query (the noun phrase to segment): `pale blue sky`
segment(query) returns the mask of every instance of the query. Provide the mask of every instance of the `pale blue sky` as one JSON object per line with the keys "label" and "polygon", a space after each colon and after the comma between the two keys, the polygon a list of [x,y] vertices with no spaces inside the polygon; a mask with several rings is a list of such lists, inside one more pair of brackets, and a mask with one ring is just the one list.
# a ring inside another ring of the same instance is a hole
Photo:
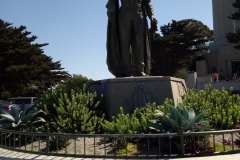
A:
{"label": "pale blue sky", "polygon": [[[0,18],[7,22],[13,23],[13,26],[19,27],[18,26],[23,25],[27,27],[27,31],[32,32],[32,35],[36,35],[39,38],[34,42],[39,43],[49,43],[48,46],[43,47],[45,55],[52,57],[55,62],[61,60],[62,67],[71,74],[80,74],[89,78],[96,80],[115,78],[108,70],[106,63],[106,41],[107,21],[106,10],[105,6],[108,0],[26,0],[0,0]],[[190,19],[190,18],[201,21],[211,29],[213,29],[212,10],[212,0],[152,0],[155,16],[158,21],[158,28],[174,20]]]}

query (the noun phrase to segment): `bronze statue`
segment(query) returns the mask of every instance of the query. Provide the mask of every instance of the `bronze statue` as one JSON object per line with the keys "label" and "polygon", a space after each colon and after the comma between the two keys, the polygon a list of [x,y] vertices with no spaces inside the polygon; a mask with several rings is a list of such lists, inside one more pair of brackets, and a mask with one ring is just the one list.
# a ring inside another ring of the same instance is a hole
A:
{"label": "bronze statue", "polygon": [[146,16],[148,16],[154,26],[151,27],[156,29],[157,20],[155,19],[152,5],[151,0],[121,0],[121,6],[119,6],[119,0],[108,0],[107,9],[108,20],[107,43],[107,60],[108,68],[111,73],[117,77],[145,76],[150,74],[150,51],[148,31],[148,25],[147,21]]}

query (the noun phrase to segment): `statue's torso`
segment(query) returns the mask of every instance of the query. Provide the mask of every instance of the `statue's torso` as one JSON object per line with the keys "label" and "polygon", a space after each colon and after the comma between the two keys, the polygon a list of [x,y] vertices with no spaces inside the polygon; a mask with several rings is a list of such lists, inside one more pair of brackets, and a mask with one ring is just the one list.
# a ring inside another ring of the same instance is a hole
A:
{"label": "statue's torso", "polygon": [[137,19],[141,19],[143,18],[142,3],[143,0],[121,0],[121,4],[122,4],[120,8],[120,12],[119,14],[120,18],[126,18],[134,20]]}
{"label": "statue's torso", "polygon": [[142,4],[142,0],[121,0],[121,4],[123,5],[127,5],[131,6],[140,5]]}

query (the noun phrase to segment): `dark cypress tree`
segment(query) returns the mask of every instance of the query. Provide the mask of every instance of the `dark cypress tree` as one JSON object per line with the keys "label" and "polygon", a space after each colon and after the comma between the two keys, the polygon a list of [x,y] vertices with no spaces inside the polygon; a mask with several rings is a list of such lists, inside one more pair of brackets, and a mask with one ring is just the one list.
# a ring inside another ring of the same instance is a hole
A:
{"label": "dark cypress tree", "polygon": [[31,32],[26,31],[26,26],[13,27],[11,23],[5,22],[0,19],[0,98],[6,98],[6,92],[8,96],[35,96],[39,93],[40,89],[44,89],[40,86],[44,84],[45,88],[52,87],[64,80],[68,79],[71,76],[65,71],[62,70],[65,69],[61,67],[60,61],[54,62],[53,63],[52,58],[44,54],[42,47],[47,46],[47,43],[42,44],[34,43],[37,37],[31,34]]}
{"label": "dark cypress tree", "polygon": [[172,23],[168,23],[168,24],[160,27],[161,35],[156,33],[154,43],[152,50],[152,65],[151,74],[155,76],[175,76],[176,72],[182,69],[189,68],[191,60],[193,56],[199,56],[203,55],[208,52],[209,48],[208,43],[213,40],[213,31],[211,30],[205,25],[201,22],[193,19],[187,19],[178,21],[172,20]]}

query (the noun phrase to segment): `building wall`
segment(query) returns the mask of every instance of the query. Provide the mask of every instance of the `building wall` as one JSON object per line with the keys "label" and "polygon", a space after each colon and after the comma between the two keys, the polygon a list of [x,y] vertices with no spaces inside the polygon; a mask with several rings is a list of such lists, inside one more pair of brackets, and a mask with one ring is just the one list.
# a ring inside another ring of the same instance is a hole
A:
{"label": "building wall", "polygon": [[217,65],[218,67],[217,63],[218,65],[217,56],[217,52],[213,53],[207,53],[205,56],[205,58],[207,66],[207,73],[211,73],[218,72],[218,70]]}
{"label": "building wall", "polygon": [[231,4],[237,0],[214,0],[212,1],[213,11],[213,24],[215,41],[218,42],[226,42],[225,36],[229,31],[233,32],[234,30],[234,26],[231,19],[227,18],[235,11],[235,8]]}
{"label": "building wall", "polygon": [[186,74],[184,80],[185,78],[185,81],[187,88],[196,88],[197,80],[197,72],[191,72],[193,73],[188,73]]}
{"label": "building wall", "polygon": [[202,61],[196,61],[196,67],[197,75],[198,77],[202,77],[206,76],[207,72],[207,68],[206,61],[204,60],[200,60]]}
{"label": "building wall", "polygon": [[234,21],[228,18],[228,16],[229,16],[237,10],[231,4],[237,0],[212,0],[213,18],[213,23],[214,37],[214,41],[211,45],[210,43],[210,52],[213,53],[218,52],[220,46],[227,43],[227,41],[225,37],[228,32],[234,32],[234,28],[236,28],[240,27],[240,22],[238,21]]}
{"label": "building wall", "polygon": [[220,48],[218,54],[218,65],[219,75],[223,77],[227,76],[228,75],[233,76],[232,73],[233,73],[232,66],[232,62],[233,60],[237,60],[240,59],[240,54],[238,50],[234,49],[232,44],[227,44],[225,45],[220,46]]}
{"label": "building wall", "polygon": [[240,61],[240,52],[233,48],[234,45],[227,42],[226,37],[225,39],[226,34],[230,32],[234,32],[234,28],[235,29],[240,27],[240,21],[234,21],[228,18],[231,14],[235,12],[237,10],[231,4],[237,0],[212,0],[213,16],[214,41],[214,42],[210,44],[210,53],[205,55],[205,57],[207,65],[207,72],[208,74],[216,72],[219,73],[219,77],[224,77],[228,75],[233,77],[233,61]]}
{"label": "building wall", "polygon": [[240,51],[234,49],[232,44],[227,44],[219,46],[219,51],[215,53],[212,53],[206,54],[205,58],[207,62],[208,69],[208,73],[214,73],[214,69],[215,67],[217,74],[218,72],[220,77],[224,77],[228,75],[231,76],[233,76],[232,63],[234,60],[239,60],[240,62]]}

